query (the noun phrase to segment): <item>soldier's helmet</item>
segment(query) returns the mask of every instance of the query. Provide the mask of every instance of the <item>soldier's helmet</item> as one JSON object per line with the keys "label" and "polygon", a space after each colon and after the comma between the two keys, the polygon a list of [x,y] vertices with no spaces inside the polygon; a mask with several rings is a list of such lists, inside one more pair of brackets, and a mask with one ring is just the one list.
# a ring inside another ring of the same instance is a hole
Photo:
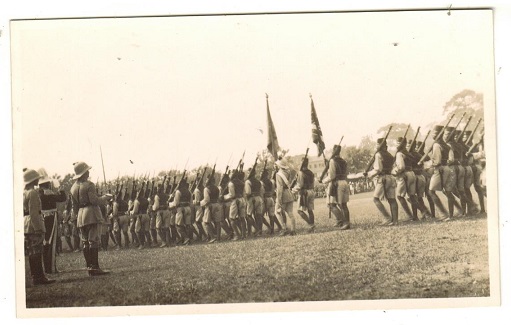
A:
{"label": "soldier's helmet", "polygon": [[215,174],[213,173],[211,173],[207,179],[206,181],[206,185],[209,186],[214,186],[215,184]]}
{"label": "soldier's helmet", "polygon": [[387,145],[386,139],[384,138],[378,138],[377,141],[377,145],[382,147],[386,147]]}
{"label": "soldier's helmet", "polygon": [[48,174],[44,168],[41,168],[37,171],[41,177],[39,181],[39,185],[47,183],[50,183],[51,181],[48,175]]}
{"label": "soldier's helmet", "polygon": [[25,186],[41,178],[41,175],[36,171],[32,169],[23,168],[23,176],[24,184]]}
{"label": "soldier's helmet", "polygon": [[464,141],[468,140],[469,136],[470,137],[472,133],[472,131],[465,131],[463,134],[462,140]]}
{"label": "soldier's helmet", "polygon": [[341,146],[337,145],[335,145],[333,146],[332,155],[334,155],[335,156],[340,154],[341,152]]}
{"label": "soldier's helmet", "polygon": [[305,157],[302,159],[301,168],[300,166],[301,170],[302,170],[307,168],[308,166],[309,161],[307,157]]}
{"label": "soldier's helmet", "polygon": [[407,141],[407,139],[403,137],[398,137],[396,141],[397,146],[397,150],[401,150],[405,145]]}
{"label": "soldier's helmet", "polygon": [[453,127],[446,127],[444,132],[443,137],[445,139],[450,136],[450,134],[454,132],[455,128]]}
{"label": "soldier's helmet", "polygon": [[76,162],[73,164],[74,166],[75,177],[74,175],[73,179],[76,179],[75,180],[79,178],[92,168],[93,167],[89,166],[84,162]]}

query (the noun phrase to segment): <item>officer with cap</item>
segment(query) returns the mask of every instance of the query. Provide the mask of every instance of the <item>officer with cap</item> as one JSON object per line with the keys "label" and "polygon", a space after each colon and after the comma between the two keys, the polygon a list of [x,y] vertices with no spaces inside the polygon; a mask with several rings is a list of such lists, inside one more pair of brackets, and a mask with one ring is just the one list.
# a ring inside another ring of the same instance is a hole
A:
{"label": "officer with cap", "polygon": [[276,214],[283,228],[283,230],[280,235],[296,235],[295,228],[296,221],[293,212],[294,197],[291,191],[291,185],[290,178],[291,174],[289,164],[282,158],[275,163],[278,170],[276,174]]}
{"label": "officer with cap", "polygon": [[331,159],[329,163],[328,175],[321,183],[328,184],[328,205],[330,210],[335,216],[337,220],[337,226],[342,230],[351,229],[349,210],[346,203],[349,201],[350,189],[347,180],[347,164],[345,160],[340,157],[341,150],[341,146],[337,145],[334,145]]}
{"label": "officer with cap", "polygon": [[[385,138],[378,138],[377,141],[378,151],[376,152],[372,170],[366,175],[370,178],[374,178],[374,192],[373,201],[385,220],[380,224],[383,226],[389,226],[396,225],[398,220],[398,207],[396,199],[396,180],[391,174],[394,162],[394,158],[387,150],[387,144]],[[390,208],[390,216],[381,201],[385,199],[388,201]]]}
{"label": "officer with cap", "polygon": [[75,162],[74,167],[75,176],[72,178],[76,180],[71,189],[72,207],[74,212],[77,216],[77,227],[79,228],[81,240],[83,245],[83,253],[86,263],[89,276],[96,276],[109,274],[111,272],[104,271],[100,268],[98,259],[99,241],[98,224],[102,223],[104,219],[99,206],[106,205],[107,197],[98,197],[95,186],[92,182],[88,180],[90,167],[84,162]]}
{"label": "officer with cap", "polygon": [[44,221],[41,214],[42,206],[39,195],[35,187],[41,177],[35,170],[25,168],[23,171],[24,189],[23,196],[24,234],[24,239],[25,251],[28,255],[30,271],[34,285],[54,284],[55,280],[49,280],[45,275],[43,267],[43,258],[42,260],[43,244],[46,230]]}
{"label": "officer with cap", "polygon": [[67,197],[64,191],[60,190],[56,193],[52,188],[52,182],[45,169],[42,168],[37,171],[42,176],[39,182],[39,195],[41,200],[42,208],[41,212],[44,219],[45,227],[46,231],[43,246],[43,258],[45,270],[46,273],[54,273],[58,272],[56,266],[56,245],[58,233],[57,228],[58,221],[57,212],[57,202],[66,202]]}

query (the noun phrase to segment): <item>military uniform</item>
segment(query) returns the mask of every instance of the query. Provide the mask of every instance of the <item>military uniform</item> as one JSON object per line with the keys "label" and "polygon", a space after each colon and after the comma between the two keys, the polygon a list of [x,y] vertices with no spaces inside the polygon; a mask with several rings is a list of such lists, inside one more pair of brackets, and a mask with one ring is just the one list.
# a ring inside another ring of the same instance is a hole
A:
{"label": "military uniform", "polygon": [[130,219],[132,219],[129,215],[128,211],[129,209],[128,203],[122,199],[122,194],[118,193],[112,207],[113,230],[119,250],[122,246],[121,241],[121,232],[124,238],[125,248],[129,248],[130,241],[128,232],[129,228]]}
{"label": "military uniform", "polygon": [[194,218],[193,222],[197,228],[196,231],[192,224],[192,228],[197,235],[198,240],[207,240],[211,239],[206,233],[203,227],[204,208],[200,204],[201,200],[203,199],[203,195],[204,187],[202,184],[198,184],[193,191],[192,195],[193,209]]}
{"label": "military uniform", "polygon": [[148,214],[149,203],[147,199],[143,196],[143,192],[144,191],[140,190],[138,195],[134,202],[133,210],[131,214],[135,217],[135,231],[138,237],[138,240],[140,244],[139,249],[147,247],[150,240],[149,234],[150,230],[150,218]]}
{"label": "military uniform", "polygon": [[304,158],[302,161],[301,169],[298,173],[297,178],[296,185],[291,191],[298,193],[298,203],[299,201],[298,213],[302,218],[309,226],[309,231],[313,231],[315,227],[314,210],[315,193],[314,188],[314,176],[313,172],[308,169],[308,159]]}
{"label": "military uniform", "polygon": [[34,188],[41,176],[35,170],[25,169],[23,175],[25,188],[23,194],[23,209],[24,231],[24,245],[26,255],[28,255],[30,271],[34,285],[48,284],[56,281],[47,279],[44,272],[42,260],[43,244],[46,230],[44,221],[41,214],[42,204],[38,192]]}
{"label": "military uniform", "polygon": [[[208,232],[210,239],[210,244],[216,241],[220,241],[221,237],[221,233],[222,225],[225,221],[223,216],[222,205],[219,201],[220,195],[220,191],[218,187],[214,185],[214,170],[211,174],[203,191],[203,198],[200,202],[200,205],[204,210],[203,222]],[[215,227],[212,225],[215,224]]]}
{"label": "military uniform", "polygon": [[239,173],[240,172],[234,171],[231,175],[230,180],[227,186],[228,193],[223,196],[223,201],[230,202],[229,207],[229,218],[231,222],[232,227],[236,233],[236,237],[233,239],[238,239],[239,233],[241,233],[241,239],[246,238],[246,203],[244,197],[244,184],[242,180],[240,180]]}
{"label": "military uniform", "polygon": [[[377,143],[381,148],[376,152],[372,170],[368,174],[369,178],[373,178],[374,186],[373,202],[382,215],[384,220],[381,225],[388,226],[397,224],[398,218],[398,208],[396,200],[396,179],[391,175],[394,159],[390,153],[387,150],[386,142],[384,138],[378,138]],[[381,202],[381,201],[386,199],[389,203],[390,207],[390,216],[389,214]]]}
{"label": "military uniform", "polygon": [[332,154],[332,159],[330,159],[327,176],[323,181],[323,183],[328,184],[328,197],[327,202],[331,213],[335,215],[337,222],[336,226],[340,227],[342,231],[350,228],[350,216],[347,204],[349,201],[350,189],[347,180],[347,164],[345,160],[340,157],[341,147],[335,144]]}
{"label": "military uniform", "polygon": [[157,193],[154,197],[154,200],[152,208],[156,215],[156,228],[160,236],[162,242],[160,247],[171,247],[171,236],[170,229],[171,213],[167,204],[168,198],[163,189],[163,186],[158,188]]}
{"label": "military uniform", "polygon": [[104,199],[97,196],[95,185],[91,182],[87,180],[88,174],[89,166],[82,162],[74,164],[76,182],[72,185],[71,192],[73,210],[77,217],[77,226],[80,231],[80,235],[83,246],[83,253],[87,265],[89,276],[109,274],[100,269],[98,259],[98,249],[99,243],[98,224],[102,223],[104,218],[98,205],[105,204]]}
{"label": "military uniform", "polygon": [[280,235],[295,235],[295,220],[293,212],[293,208],[294,198],[290,187],[291,185],[289,179],[291,175],[288,164],[284,160],[279,160],[275,163],[279,169],[276,175],[276,214],[284,230]]}
{"label": "military uniform", "polygon": [[405,198],[407,195],[412,202],[412,206],[416,211],[417,207],[416,200],[416,178],[415,174],[412,170],[412,159],[405,148],[406,140],[405,138],[399,137],[397,140],[398,146],[398,150],[395,157],[394,167],[392,173],[396,178],[396,193],[398,200],[406,214],[409,220],[417,220],[416,212],[413,216]]}
{"label": "military uniform", "polygon": [[413,213],[414,218],[417,218],[417,209],[421,211],[422,216],[420,217],[423,219],[429,218],[430,214],[425,206],[423,198],[426,194],[426,188],[427,180],[423,166],[418,164],[421,158],[421,154],[415,151],[415,143],[414,145],[410,139],[407,150],[409,153],[409,157],[411,165],[412,170],[415,176],[416,200],[416,204],[412,205]]}
{"label": "military uniform", "polygon": [[171,209],[174,209],[175,213],[175,223],[178,229],[180,235],[185,245],[189,243],[191,238],[190,237],[189,231],[187,231],[192,224],[192,217],[190,204],[191,202],[191,194],[188,188],[188,183],[183,179],[179,184],[174,196],[173,202],[169,205]]}
{"label": "military uniform", "polygon": [[264,171],[261,176],[261,181],[263,188],[263,217],[264,219],[264,214],[268,214],[269,222],[269,233],[273,235],[275,225],[277,225],[278,231],[282,231],[282,226],[276,217],[275,212],[275,204],[274,197],[276,196],[274,183],[269,179],[269,175],[267,171]]}
{"label": "military uniform", "polygon": [[[244,193],[245,191],[245,198],[247,206],[247,217],[254,223],[256,235],[262,235],[262,226],[263,204],[263,200],[261,195],[262,185],[260,181],[255,178],[255,173],[251,173],[249,177],[245,182]],[[249,232],[250,235],[250,229]]]}

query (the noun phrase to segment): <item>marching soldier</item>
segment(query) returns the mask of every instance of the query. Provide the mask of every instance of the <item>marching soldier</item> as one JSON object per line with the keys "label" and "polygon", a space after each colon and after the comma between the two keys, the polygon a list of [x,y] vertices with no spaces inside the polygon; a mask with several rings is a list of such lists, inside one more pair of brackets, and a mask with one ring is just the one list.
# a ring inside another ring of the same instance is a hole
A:
{"label": "marching soldier", "polygon": [[[203,193],[203,198],[200,202],[201,207],[203,207],[204,211],[203,222],[208,232],[210,239],[209,243],[213,243],[217,241],[220,241],[221,237],[222,224],[225,223],[222,204],[219,201],[220,194],[220,190],[215,184],[215,174],[214,169],[206,182]],[[215,226],[212,226],[214,222]]]}
{"label": "marching soldier", "polygon": [[[419,141],[418,140],[417,145],[416,153],[418,157],[420,157],[416,164],[417,168],[422,171],[422,175],[424,176],[425,181],[424,190],[424,194],[428,200],[429,208],[430,213],[426,215],[426,219],[428,216],[435,219],[435,204],[431,196],[430,190],[429,190],[431,178],[434,171],[434,169],[431,165],[431,161],[429,157],[426,157],[425,160],[426,164],[418,164],[418,161],[425,155],[423,142]],[[418,185],[418,194],[419,192],[419,183]],[[430,165],[427,168],[426,165]]]}
{"label": "marching soldier", "polygon": [[[197,235],[199,241],[203,240],[206,241],[211,239],[210,235],[206,234],[203,225],[204,209],[200,203],[203,198],[204,186],[202,183],[202,178],[198,178],[196,181],[196,185],[193,191],[192,195],[193,209],[195,217],[193,221],[197,228],[197,231],[192,224],[192,228]],[[206,171],[204,169],[203,173]],[[199,177],[199,175],[196,176]]]}
{"label": "marching soldier", "polygon": [[[473,182],[474,188],[478,196],[480,209],[479,213],[485,214],[486,212],[484,198],[486,196],[486,192],[482,181],[483,171],[485,167],[485,161],[484,142],[481,142],[481,145],[477,148],[475,152],[469,153],[469,156],[471,156],[472,160]],[[473,144],[471,140],[467,145],[471,147]]]}
{"label": "marching soldier", "polygon": [[407,216],[408,221],[412,220],[414,221],[418,220],[416,214],[413,215],[407,203],[405,196],[408,195],[411,201],[413,207],[417,212],[416,185],[416,179],[415,174],[412,170],[412,165],[411,158],[405,147],[406,145],[406,138],[400,137],[397,140],[397,150],[395,158],[394,167],[392,173],[396,178],[396,193],[398,201],[405,212]]}
{"label": "marching soldier", "polygon": [[98,256],[98,243],[99,239],[98,228],[98,224],[104,220],[100,210],[99,205],[104,203],[104,198],[98,198],[96,192],[95,186],[92,182],[88,181],[90,167],[84,162],[76,162],[74,166],[75,175],[72,179],[76,180],[71,189],[72,204],[74,213],[77,215],[77,225],[79,229],[83,247],[83,252],[89,275],[94,276],[109,274],[109,272],[102,270],[99,265]]}
{"label": "marching soldier", "polygon": [[[376,152],[372,170],[366,175],[370,178],[374,178],[374,194],[373,201],[385,220],[380,224],[383,226],[389,226],[396,225],[398,220],[398,207],[396,199],[396,180],[391,174],[393,166],[394,158],[387,150],[386,140],[382,138],[377,139],[377,143],[379,150]],[[390,208],[390,216],[381,201],[385,199],[388,201]]]}
{"label": "marching soldier", "polygon": [[275,203],[274,198],[276,195],[274,182],[270,179],[268,170],[263,170],[261,174],[261,182],[263,186],[263,209],[264,207],[263,216],[264,220],[264,214],[268,214],[269,222],[269,235],[274,233],[275,224],[277,226],[279,233],[282,229],[282,226],[277,218],[275,214]]}
{"label": "marching soldier", "polygon": [[470,139],[470,143],[465,143],[469,138],[472,132],[473,131],[464,131],[462,139],[463,151],[462,164],[465,170],[465,194],[467,199],[468,207],[468,211],[466,212],[477,213],[479,208],[477,208],[473,198],[471,188],[474,183],[474,169],[475,167],[474,162],[474,158],[472,154],[467,151],[472,144]]}
{"label": "marching soldier", "polygon": [[416,147],[417,143],[420,147],[420,142],[413,143],[413,140],[408,140],[407,146],[407,150],[410,156],[409,157],[411,163],[412,171],[415,175],[416,199],[416,205],[412,204],[412,213],[415,219],[417,219],[417,209],[421,211],[421,219],[423,220],[430,217],[430,215],[424,203],[423,197],[424,197],[426,190],[426,178],[424,174],[425,173],[422,165],[419,165],[418,163],[422,156],[416,151]]}
{"label": "marching soldier", "polygon": [[129,248],[130,241],[128,233],[129,228],[130,218],[128,213],[129,207],[121,190],[117,194],[112,206],[113,231],[118,245],[117,248],[118,249],[122,248],[121,236],[121,232],[124,238],[125,248]]}
{"label": "marching soldier", "polygon": [[460,200],[459,205],[455,199],[453,200],[453,204],[459,211],[459,216],[464,218],[467,203],[466,202],[466,198],[464,190],[465,176],[465,168],[460,168],[461,164],[461,160],[462,150],[458,144],[455,137],[460,135],[461,131],[454,128],[448,128],[447,135],[443,134],[445,138],[449,137],[447,144],[449,148],[449,152],[448,165],[451,170],[453,176],[454,182],[452,192],[453,195]]}
{"label": "marching soldier", "polygon": [[293,208],[294,198],[291,191],[291,184],[289,180],[291,175],[290,168],[285,160],[280,159],[275,163],[278,168],[278,172],[276,174],[276,214],[283,228],[280,236],[289,235],[296,235],[295,228],[295,218],[293,212]]}
{"label": "marching soldier", "polygon": [[149,205],[148,200],[144,196],[144,183],[141,188],[138,192],[137,196],[134,202],[133,209],[131,213],[135,218],[135,231],[138,238],[139,246],[138,248],[141,249],[148,247],[150,242],[149,232],[150,230],[150,218],[147,213]]}
{"label": "marching soldier", "polygon": [[297,177],[297,181],[295,186],[292,191],[299,194],[299,202],[298,213],[304,221],[308,224],[309,228],[309,232],[313,232],[315,228],[314,203],[315,198],[314,183],[314,174],[308,167],[308,158],[304,157]]}
{"label": "marching soldier", "polygon": [[140,243],[136,229],[136,221],[137,219],[133,217],[133,211],[135,200],[136,200],[137,192],[135,185],[135,181],[133,181],[133,185],[130,197],[128,203],[128,213],[129,217],[128,219],[129,223],[128,228],[131,235],[131,241],[134,247],[140,247]]}
{"label": "marching soldier", "polygon": [[243,198],[244,190],[244,184],[241,178],[243,178],[243,174],[239,172],[236,169],[231,171],[230,179],[227,185],[227,193],[223,197],[224,202],[230,202],[229,207],[229,218],[231,222],[231,226],[236,234],[233,240],[244,239],[246,236],[246,204]]}
{"label": "marching soldier", "polygon": [[52,183],[46,171],[41,168],[38,172],[42,177],[39,181],[39,194],[42,206],[41,211],[44,221],[46,230],[43,245],[43,259],[45,271],[47,273],[54,273],[58,272],[56,265],[56,245],[58,233],[57,226],[58,228],[57,203],[60,202],[65,202],[67,198],[65,193],[61,189],[56,194],[52,189]]}
{"label": "marching soldier", "polygon": [[255,170],[255,164],[254,167],[249,170],[249,175],[245,182],[245,186],[244,190],[247,207],[247,214],[248,218],[253,219],[255,226],[255,231],[254,235],[258,236],[262,236],[263,214],[263,200],[261,195],[262,185],[260,181],[256,179]]}
{"label": "marching soldier", "polygon": [[331,212],[335,215],[337,222],[336,226],[340,227],[341,230],[350,229],[350,216],[347,204],[349,200],[350,189],[347,180],[347,164],[345,160],[340,157],[341,150],[341,146],[337,145],[334,145],[332,153],[332,158],[330,159],[327,177],[321,183],[328,184],[328,205]]}
{"label": "marching soldier", "polygon": [[173,200],[168,207],[175,210],[175,222],[178,231],[182,240],[182,245],[189,245],[191,237],[191,232],[190,228],[192,225],[192,219],[190,203],[191,201],[191,195],[188,184],[184,176],[180,181],[177,186]]}
{"label": "marching soldier", "polygon": [[[450,220],[450,216],[452,216],[454,208],[454,198],[451,192],[454,185],[454,178],[450,169],[447,165],[449,154],[449,148],[441,137],[434,142],[430,156],[431,161],[431,165],[434,169],[434,171],[430,181],[430,194],[435,204],[436,211],[437,211],[443,215],[440,217],[436,215],[437,220],[446,221]],[[447,212],[436,192],[443,191],[448,198],[449,214]],[[432,137],[436,139],[437,135],[443,128],[440,124],[434,127],[432,133]]]}
{"label": "marching soldier", "polygon": [[224,197],[225,193],[227,193],[228,189],[228,184],[230,180],[227,170],[226,173],[222,175],[218,187],[220,194],[218,201],[221,205],[222,209],[222,218],[223,222],[221,223],[222,227],[227,235],[229,239],[236,240],[241,237],[239,230],[235,225],[231,224],[230,215],[230,206],[233,200],[225,200]]}
{"label": "marching soldier", "polygon": [[34,285],[54,284],[55,280],[49,280],[44,273],[42,256],[43,250],[43,243],[46,231],[44,221],[41,214],[42,204],[38,193],[35,187],[41,177],[35,170],[29,169],[23,169],[24,190],[23,195],[24,235],[24,241],[25,251],[28,255],[30,271],[32,279]]}
{"label": "marching soldier", "polygon": [[154,197],[154,202],[152,208],[156,215],[156,228],[158,232],[161,239],[161,243],[160,248],[169,247],[171,246],[171,240],[170,225],[171,213],[167,204],[168,198],[164,190],[165,178],[162,184],[158,185],[156,193]]}

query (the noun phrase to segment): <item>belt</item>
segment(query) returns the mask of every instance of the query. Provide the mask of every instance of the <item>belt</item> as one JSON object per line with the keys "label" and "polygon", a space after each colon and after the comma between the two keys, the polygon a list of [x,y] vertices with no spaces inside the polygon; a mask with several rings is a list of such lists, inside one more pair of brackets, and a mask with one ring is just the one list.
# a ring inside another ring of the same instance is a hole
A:
{"label": "belt", "polygon": [[211,200],[211,198],[209,203],[213,204],[218,203],[218,200]]}
{"label": "belt", "polygon": [[49,210],[42,210],[41,213],[43,216],[44,217],[52,215],[58,211],[55,209],[51,209]]}
{"label": "belt", "polygon": [[181,203],[177,206],[180,207],[189,207],[190,205],[190,203]]}
{"label": "belt", "polygon": [[92,206],[92,204],[88,203],[84,204],[79,204],[79,208],[84,208],[90,206]]}

